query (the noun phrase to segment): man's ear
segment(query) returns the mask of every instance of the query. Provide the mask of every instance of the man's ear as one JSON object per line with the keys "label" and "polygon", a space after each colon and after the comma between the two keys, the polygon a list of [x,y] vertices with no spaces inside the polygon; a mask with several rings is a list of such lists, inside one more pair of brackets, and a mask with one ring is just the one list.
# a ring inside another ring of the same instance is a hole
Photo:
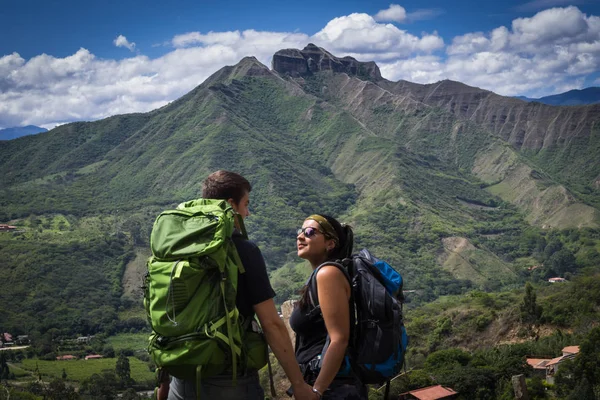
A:
{"label": "man's ear", "polygon": [[227,198],[227,202],[231,205],[235,212],[237,212],[237,205],[233,198],[229,198],[228,200]]}

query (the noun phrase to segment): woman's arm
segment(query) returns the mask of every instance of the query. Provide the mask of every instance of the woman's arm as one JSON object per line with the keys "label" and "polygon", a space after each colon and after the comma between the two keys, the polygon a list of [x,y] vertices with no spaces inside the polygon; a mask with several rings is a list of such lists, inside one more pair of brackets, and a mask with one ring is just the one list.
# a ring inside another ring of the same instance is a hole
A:
{"label": "woman's arm", "polygon": [[317,283],[317,290],[319,303],[325,324],[330,340],[330,344],[323,360],[322,367],[313,387],[322,394],[329,386],[338,372],[344,358],[350,335],[350,313],[349,309],[350,289],[349,283],[345,275],[336,266],[323,266],[316,275]]}
{"label": "woman's arm", "polygon": [[294,351],[289,334],[282,320],[277,313],[273,299],[272,298],[253,306],[255,312],[260,322],[265,335],[266,340],[279,362],[293,387],[295,399],[311,399],[315,398],[314,394],[311,390],[310,386],[305,383],[301,371],[295,358]]}

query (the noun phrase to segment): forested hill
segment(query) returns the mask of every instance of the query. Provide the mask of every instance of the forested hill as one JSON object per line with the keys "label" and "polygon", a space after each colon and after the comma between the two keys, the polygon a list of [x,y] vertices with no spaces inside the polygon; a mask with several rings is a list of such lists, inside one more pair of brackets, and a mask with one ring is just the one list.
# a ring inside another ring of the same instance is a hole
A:
{"label": "forested hill", "polygon": [[383,80],[375,63],[363,63],[349,57],[339,58],[311,44],[302,50],[282,50],[274,55],[272,70],[250,57],[222,69],[185,96],[151,113],[114,116],[100,121],[66,124],[41,135],[0,142],[0,222],[17,227],[14,231],[0,232],[0,250],[4,258],[0,270],[0,302],[11,305],[0,316],[0,328],[18,333],[54,331],[64,334],[109,333],[145,326],[139,300],[139,280],[148,251],[148,239],[153,220],[159,211],[200,195],[200,182],[212,171],[223,168],[240,172],[253,184],[248,230],[264,253],[280,301],[293,295],[302,283],[307,270],[299,265],[294,249],[295,228],[312,212],[330,213],[355,226],[357,247],[367,247],[403,272],[412,305],[424,303],[444,294],[460,294],[475,289],[490,291],[522,286],[526,279],[541,280],[555,275],[580,274],[583,268],[597,268],[600,185],[600,132],[598,106],[544,108],[447,80],[432,86]]}
{"label": "forested hill", "polygon": [[539,102],[545,104],[563,106],[583,105],[600,103],[600,87],[588,87],[580,90],[576,89],[568,91],[563,93],[541,97],[542,98],[529,98],[521,96],[517,97],[522,100],[530,102]]}

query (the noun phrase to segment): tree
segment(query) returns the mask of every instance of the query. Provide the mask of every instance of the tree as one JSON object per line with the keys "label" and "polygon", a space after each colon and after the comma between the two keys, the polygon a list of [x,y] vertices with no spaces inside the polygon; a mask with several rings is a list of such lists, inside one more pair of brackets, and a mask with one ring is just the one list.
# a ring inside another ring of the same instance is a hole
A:
{"label": "tree", "polygon": [[417,369],[419,370],[411,370],[392,380],[390,388],[390,394],[391,398],[397,398],[402,393],[412,390],[432,385],[433,381],[429,373],[424,370]]}
{"label": "tree", "polygon": [[525,292],[521,306],[520,304],[521,318],[522,322],[527,323],[533,324],[538,321],[542,313],[542,307],[537,304],[536,295],[535,291],[532,286],[528,281],[525,287]]}
{"label": "tree", "polygon": [[439,384],[451,387],[460,393],[465,399],[484,400],[490,400],[495,399],[495,393],[497,381],[492,371],[488,368],[463,367],[457,366],[454,368],[436,372],[435,376]]}
{"label": "tree", "polygon": [[527,386],[528,388],[529,395],[534,399],[544,399],[546,398],[546,394],[544,386],[542,380],[539,376],[534,376],[531,380]]}
{"label": "tree", "polygon": [[109,370],[105,370],[100,374],[94,374],[89,378],[83,381],[79,392],[87,396],[85,397],[96,400],[113,400],[117,397],[116,384],[117,378],[114,372]]}
{"label": "tree", "polygon": [[115,369],[115,373],[119,381],[120,387],[125,387],[129,385],[132,380],[130,374],[130,365],[128,357],[121,351],[117,360]]}
{"label": "tree", "polygon": [[584,377],[579,383],[575,389],[567,398],[567,400],[595,400],[597,399],[594,392],[593,388],[589,381]]}
{"label": "tree", "polygon": [[10,372],[4,352],[0,352],[0,382],[3,380],[8,380],[10,376]]}
{"label": "tree", "polygon": [[65,369],[63,367],[62,374],[62,379],[65,380],[67,379],[67,374]]}
{"label": "tree", "polygon": [[551,271],[555,274],[559,276],[563,276],[567,272],[571,272],[575,271],[576,267],[576,262],[575,258],[573,254],[569,249],[563,248],[550,256],[545,264],[548,266],[549,272]]}
{"label": "tree", "polygon": [[122,393],[122,395],[121,400],[139,400],[140,398],[137,394],[135,390],[136,389],[130,388],[126,390]]}
{"label": "tree", "polygon": [[557,238],[552,238],[547,244],[544,250],[544,254],[543,255],[545,260],[549,259],[553,254],[559,251],[563,248],[563,245],[561,241]]}
{"label": "tree", "polygon": [[115,352],[113,346],[107,345],[105,345],[101,352],[104,357],[109,358],[114,358],[115,356]]}
{"label": "tree", "polygon": [[75,392],[74,388],[66,385],[64,380],[58,379],[54,379],[49,383],[48,387],[45,391],[45,397],[49,400],[76,400],[80,399],[79,393]]}
{"label": "tree", "polygon": [[568,394],[572,391],[575,386],[577,381],[575,375],[575,365],[574,361],[570,359],[566,359],[561,363],[559,368],[555,376],[555,386],[557,394],[562,398],[566,398]]}
{"label": "tree", "polygon": [[430,371],[458,368],[459,367],[468,365],[471,360],[471,354],[460,349],[450,348],[452,349],[446,349],[433,352],[427,358],[425,362],[425,368]]}
{"label": "tree", "polygon": [[583,377],[587,378],[587,382],[600,382],[600,327],[593,328],[582,342],[580,348],[580,352],[575,360],[575,372],[578,379]]}

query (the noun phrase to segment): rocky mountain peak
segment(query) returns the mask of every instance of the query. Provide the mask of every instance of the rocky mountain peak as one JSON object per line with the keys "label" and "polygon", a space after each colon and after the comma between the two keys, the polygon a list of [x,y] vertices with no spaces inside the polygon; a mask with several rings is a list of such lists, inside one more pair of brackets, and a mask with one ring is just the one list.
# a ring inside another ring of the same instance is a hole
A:
{"label": "rocky mountain peak", "polygon": [[381,79],[381,74],[379,69],[375,62],[361,62],[349,56],[340,58],[333,55],[324,49],[317,46],[314,44],[310,43],[302,50],[294,49],[286,49],[280,50],[273,55],[272,66],[273,70],[281,74],[285,74],[295,77],[309,75],[316,72],[329,70],[335,72],[345,73],[349,75],[356,76],[366,79],[375,80]]}

